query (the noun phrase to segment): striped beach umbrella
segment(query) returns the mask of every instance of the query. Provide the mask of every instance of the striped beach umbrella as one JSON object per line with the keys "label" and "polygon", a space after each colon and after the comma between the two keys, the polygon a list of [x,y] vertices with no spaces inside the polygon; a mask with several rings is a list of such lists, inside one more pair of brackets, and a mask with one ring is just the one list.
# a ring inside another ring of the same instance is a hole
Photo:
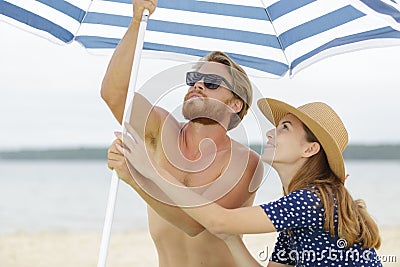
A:
{"label": "striped beach umbrella", "polygon": [[[256,0],[241,1],[237,0],[202,1],[196,0],[175,1],[159,0],[158,7],[149,20],[143,46],[143,57],[164,58],[185,61],[194,61],[211,51],[216,50],[224,51],[241,65],[250,70],[250,73],[277,77],[284,76],[287,72],[291,75],[311,64],[326,57],[341,53],[367,48],[396,45],[400,44],[400,6],[397,0]],[[76,41],[95,54],[106,54],[113,50],[121,39],[132,16],[132,0],[127,0],[0,0],[0,19],[61,44]]]}
{"label": "striped beach umbrella", "polygon": [[[152,58],[191,62],[195,61],[212,51],[219,50],[226,53],[247,70],[249,74],[260,76],[282,77],[287,74],[291,75],[317,61],[333,55],[367,48],[400,45],[400,6],[397,0],[213,0],[158,0],[158,7],[147,23],[147,29],[143,41],[143,52],[139,45],[136,52]],[[0,0],[0,20],[11,24],[60,44],[66,44],[76,41],[95,54],[107,54],[113,51],[124,34],[132,16],[132,0]],[[114,172],[111,184],[98,267],[105,266],[112,220],[118,184],[118,178]],[[132,73],[136,73],[140,56],[136,55]],[[145,26],[141,26],[138,39],[142,41],[141,34]],[[129,107],[130,89],[125,107]],[[127,108],[124,115],[126,121]]]}

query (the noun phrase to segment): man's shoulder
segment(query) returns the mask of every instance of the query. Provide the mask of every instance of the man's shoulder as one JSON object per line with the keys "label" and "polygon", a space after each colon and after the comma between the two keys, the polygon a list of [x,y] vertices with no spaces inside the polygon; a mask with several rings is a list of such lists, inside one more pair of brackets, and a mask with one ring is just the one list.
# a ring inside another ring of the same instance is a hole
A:
{"label": "man's shoulder", "polygon": [[232,139],[232,151],[230,156],[228,165],[226,169],[227,173],[231,174],[232,172],[236,174],[242,173],[241,177],[249,180],[253,180],[252,183],[256,188],[261,180],[263,175],[264,169],[260,156],[254,151],[248,147]]}
{"label": "man's shoulder", "polygon": [[238,142],[233,140],[235,151],[232,151],[232,158],[236,160],[231,160],[231,164],[236,166],[232,166],[232,170],[236,170],[237,168],[241,168],[243,177],[249,179],[250,183],[249,187],[251,192],[253,192],[257,190],[262,180],[264,172],[264,166],[258,153],[257,153],[250,148]]}
{"label": "man's shoulder", "polygon": [[246,156],[247,157],[252,161],[258,162],[260,159],[259,155],[257,153],[247,146],[238,142],[238,141],[231,139],[232,145],[232,153],[237,153],[240,155]]}

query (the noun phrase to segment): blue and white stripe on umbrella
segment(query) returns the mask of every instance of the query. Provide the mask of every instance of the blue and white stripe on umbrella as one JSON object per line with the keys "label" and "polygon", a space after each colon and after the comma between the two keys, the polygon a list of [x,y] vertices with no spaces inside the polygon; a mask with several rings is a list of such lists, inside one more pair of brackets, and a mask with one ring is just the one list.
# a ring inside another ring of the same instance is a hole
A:
{"label": "blue and white stripe on umbrella", "polygon": [[[144,42],[144,55],[170,56],[173,60],[196,60],[211,51],[216,50],[224,51],[240,64],[244,66],[270,73],[277,76],[283,75],[287,70],[287,63],[265,9],[261,1],[255,0],[245,1],[246,5],[188,0],[184,1],[159,1],[156,10],[149,20]],[[127,0],[112,1],[94,1],[84,21],[76,39],[89,49],[101,49],[114,48],[122,37],[130,21],[132,14],[131,1]],[[110,6],[118,6],[116,13]],[[155,52],[162,51],[163,55]]]}
{"label": "blue and white stripe on umbrella", "polygon": [[[267,0],[220,0],[216,1],[206,0],[193,0],[177,1],[159,0],[158,7],[149,20],[144,43],[144,56],[186,61],[193,61],[213,50],[224,51],[240,64],[248,69],[254,70],[253,74],[269,74],[273,76],[284,76],[288,70],[292,74],[323,58],[341,53],[368,48],[396,45],[400,45],[400,6],[396,0]],[[93,53],[98,54],[113,50],[123,36],[132,16],[132,0],[69,0],[65,1],[43,0],[0,0],[1,19],[62,43],[67,43],[76,40]]]}
{"label": "blue and white stripe on umbrella", "polygon": [[310,0],[301,0],[297,1],[281,0],[269,5],[267,9],[289,63],[289,69],[293,73],[321,59],[338,54],[361,49],[396,45],[400,45],[400,5],[390,0],[383,1],[377,0],[316,1]]}
{"label": "blue and white stripe on umbrella", "polygon": [[68,43],[73,41],[92,1],[90,0],[69,0],[65,1],[43,0],[0,0],[0,19],[6,22],[48,39],[59,44]]}

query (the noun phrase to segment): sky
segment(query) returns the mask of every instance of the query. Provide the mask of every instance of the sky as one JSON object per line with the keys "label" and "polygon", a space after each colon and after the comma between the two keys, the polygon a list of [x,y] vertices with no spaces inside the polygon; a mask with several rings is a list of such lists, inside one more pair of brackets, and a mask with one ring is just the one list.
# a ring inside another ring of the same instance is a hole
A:
{"label": "sky", "polygon": [[[84,147],[107,146],[114,140],[113,132],[121,129],[100,97],[101,82],[110,57],[89,55],[77,42],[61,46],[4,23],[0,23],[1,42],[0,53],[0,150],[29,149],[41,149],[67,147]],[[252,81],[263,97],[275,98],[296,106],[315,101],[323,101],[333,107],[340,116],[348,129],[350,143],[363,144],[400,143],[400,125],[397,118],[400,113],[400,73],[399,69],[400,55],[400,46],[359,51],[338,55],[318,62],[301,71],[291,78],[272,79],[251,77]],[[151,71],[168,66],[168,62],[161,63],[153,60],[143,60],[138,85],[143,84]],[[259,139],[271,125],[262,119],[262,128],[255,138],[252,130],[247,130],[250,142]],[[254,126],[252,120],[247,120],[249,129]]]}

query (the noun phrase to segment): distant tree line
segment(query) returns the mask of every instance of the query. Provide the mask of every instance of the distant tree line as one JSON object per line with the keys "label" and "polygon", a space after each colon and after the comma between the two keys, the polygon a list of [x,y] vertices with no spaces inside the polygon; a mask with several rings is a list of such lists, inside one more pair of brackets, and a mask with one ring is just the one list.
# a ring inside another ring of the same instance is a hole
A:
{"label": "distant tree line", "polygon": [[[400,159],[400,145],[356,145],[352,144],[347,147],[344,152],[343,155],[345,159],[373,159],[392,160],[396,160]],[[255,151],[259,153],[262,149],[261,145],[254,144],[249,146]]]}
{"label": "distant tree line", "polygon": [[[107,148],[78,148],[74,149],[60,149],[38,150],[4,151],[0,153],[0,160],[19,160],[17,159],[26,160],[26,159],[33,160],[87,160],[107,160]],[[349,145],[344,153],[344,159],[371,159],[394,160],[400,160],[400,144],[398,145]],[[249,147],[258,153],[262,153],[262,145],[256,144],[251,144]]]}
{"label": "distant tree line", "polygon": [[107,160],[107,148],[79,148],[75,149],[66,149],[32,150],[10,151],[4,152],[0,152],[0,159],[11,159],[15,160],[19,159],[42,160],[100,160]]}

